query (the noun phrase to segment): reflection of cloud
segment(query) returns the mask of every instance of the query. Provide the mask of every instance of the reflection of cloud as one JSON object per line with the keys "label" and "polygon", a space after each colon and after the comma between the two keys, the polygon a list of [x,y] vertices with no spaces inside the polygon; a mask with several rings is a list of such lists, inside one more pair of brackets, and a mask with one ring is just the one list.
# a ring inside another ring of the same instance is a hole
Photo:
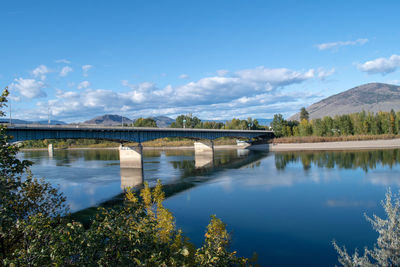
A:
{"label": "reflection of cloud", "polygon": [[370,174],[366,176],[367,181],[372,184],[375,185],[386,186],[384,187],[391,186],[400,186],[400,176],[396,175],[393,175],[393,173],[386,173],[388,174],[382,173],[370,173]]}
{"label": "reflection of cloud", "polygon": [[305,175],[299,175],[298,170],[292,171],[287,170],[284,172],[280,172],[275,175],[270,172],[270,174],[262,179],[257,178],[257,175],[254,176],[256,178],[251,178],[252,176],[246,177],[246,185],[251,186],[263,186],[268,188],[281,187],[289,187],[298,184],[307,183],[311,182],[317,184],[321,183],[325,183],[334,180],[340,180],[339,174],[332,173],[324,170],[319,169],[315,169],[315,171],[309,172]]}
{"label": "reflection of cloud", "polygon": [[336,200],[332,199],[326,201],[326,206],[331,207],[366,207],[370,208],[372,207],[376,207],[377,205],[375,202],[371,201],[359,201],[341,200]]}

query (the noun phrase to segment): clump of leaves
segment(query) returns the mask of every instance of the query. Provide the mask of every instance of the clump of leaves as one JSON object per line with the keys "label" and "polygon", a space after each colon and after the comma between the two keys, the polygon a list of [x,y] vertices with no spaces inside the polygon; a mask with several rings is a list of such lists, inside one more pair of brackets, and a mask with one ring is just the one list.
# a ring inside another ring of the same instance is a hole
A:
{"label": "clump of leaves", "polygon": [[356,251],[353,255],[349,255],[345,247],[342,248],[337,245],[335,241],[333,243],[334,247],[339,255],[339,261],[342,265],[347,267],[354,266],[400,266],[400,196],[392,193],[390,188],[386,194],[386,199],[381,203],[385,211],[387,218],[383,219],[375,215],[372,218],[365,215],[366,219],[372,224],[373,229],[377,231],[379,235],[376,243],[373,249],[365,248],[362,256]]}

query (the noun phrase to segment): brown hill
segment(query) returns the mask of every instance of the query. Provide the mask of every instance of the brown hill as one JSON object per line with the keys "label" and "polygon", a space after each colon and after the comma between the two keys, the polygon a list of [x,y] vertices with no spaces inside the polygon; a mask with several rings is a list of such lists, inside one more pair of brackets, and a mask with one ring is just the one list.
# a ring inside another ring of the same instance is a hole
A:
{"label": "brown hill", "polygon": [[121,125],[122,123],[122,118],[124,124],[131,124],[134,122],[128,118],[117,115],[106,114],[106,115],[96,117],[90,120],[84,122],[83,124],[95,124],[99,125],[112,126]]}
{"label": "brown hill", "polygon": [[[396,112],[400,110],[400,86],[381,83],[368,83],[348,90],[338,94],[334,95],[315,103],[305,109],[309,112],[310,119],[321,118],[325,116],[331,116],[354,113],[363,111],[363,110],[368,112],[389,111],[393,108]],[[299,112],[288,119],[290,120],[299,120]]]}

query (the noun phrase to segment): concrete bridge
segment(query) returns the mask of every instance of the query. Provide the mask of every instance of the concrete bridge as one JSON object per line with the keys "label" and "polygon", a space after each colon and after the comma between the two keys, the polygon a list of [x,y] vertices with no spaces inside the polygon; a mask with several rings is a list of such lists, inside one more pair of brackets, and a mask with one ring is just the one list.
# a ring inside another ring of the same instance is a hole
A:
{"label": "concrete bridge", "polygon": [[[148,128],[113,126],[114,127],[100,126],[62,125],[8,125],[7,130],[8,135],[12,136],[12,142],[31,140],[56,139],[96,139],[117,141],[121,143],[119,150],[121,168],[129,168],[142,169],[143,163],[142,154],[142,142],[168,137],[178,137],[196,140],[194,144],[196,164],[199,167],[212,164],[214,155],[214,147],[213,140],[223,137],[245,138],[247,139],[266,140],[274,137],[273,131],[257,130],[232,130],[210,129],[172,128]],[[127,142],[135,142],[139,144],[134,147],[122,145]],[[53,152],[53,147],[50,143],[49,148],[50,156]]]}

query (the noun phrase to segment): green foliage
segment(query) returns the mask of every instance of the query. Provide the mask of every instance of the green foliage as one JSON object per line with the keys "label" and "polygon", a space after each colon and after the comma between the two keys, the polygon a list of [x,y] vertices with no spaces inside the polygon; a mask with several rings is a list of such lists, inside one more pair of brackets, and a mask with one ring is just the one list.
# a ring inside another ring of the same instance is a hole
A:
{"label": "green foliage", "polygon": [[181,115],[177,117],[175,122],[172,123],[170,127],[173,128],[201,128],[201,121],[198,117],[194,116],[191,113],[187,115]]}
{"label": "green foliage", "polygon": [[304,120],[308,120],[309,118],[309,114],[307,110],[306,111],[305,107],[302,107],[300,111],[300,121]]}
{"label": "green foliage", "polygon": [[[51,219],[54,224],[58,223],[66,212],[63,195],[59,193],[57,189],[53,188],[49,183],[33,178],[28,168],[32,163],[28,161],[20,161],[16,156],[19,148],[9,143],[10,138],[6,133],[6,126],[0,125],[0,205],[0,259],[4,262],[20,248],[25,246],[27,241],[31,236],[27,235],[25,227],[29,221],[39,215],[43,217]],[[8,91],[5,90],[0,99],[0,106],[4,108]],[[27,177],[23,180],[22,174],[27,171]],[[5,115],[2,111],[1,115]]]}
{"label": "green foliage", "polygon": [[236,252],[230,252],[227,250],[229,243],[229,235],[226,229],[226,225],[219,219],[214,215],[212,215],[210,223],[207,227],[207,231],[205,235],[205,242],[202,248],[198,249],[196,252],[196,259],[200,267],[201,266],[221,266],[221,267],[233,265],[246,265],[248,260],[243,258],[236,258]]}
{"label": "green foliage", "polygon": [[367,266],[400,266],[400,199],[398,194],[393,196],[389,188],[385,201],[381,203],[385,211],[387,218],[383,219],[375,215],[372,218],[365,215],[366,219],[371,223],[373,229],[377,231],[379,235],[377,239],[377,243],[372,250],[365,248],[362,256],[358,254],[357,249],[353,255],[349,255],[345,247],[340,248],[334,240],[333,244],[335,249],[339,255],[339,263],[346,267]]}
{"label": "green foliage", "polygon": [[306,110],[302,108],[303,113],[304,113],[300,122],[292,121],[286,121],[281,114],[275,114],[273,122],[271,124],[277,137],[302,136],[339,136],[362,135],[400,134],[400,112],[395,113],[392,109],[390,112],[379,112],[375,114],[370,112],[367,113],[364,111],[358,113],[339,115],[333,117],[327,116],[321,119],[317,118],[310,121],[307,118]]}
{"label": "green foliage", "polygon": [[135,127],[157,127],[156,121],[152,118],[139,118],[137,119],[136,119],[133,125]]}

